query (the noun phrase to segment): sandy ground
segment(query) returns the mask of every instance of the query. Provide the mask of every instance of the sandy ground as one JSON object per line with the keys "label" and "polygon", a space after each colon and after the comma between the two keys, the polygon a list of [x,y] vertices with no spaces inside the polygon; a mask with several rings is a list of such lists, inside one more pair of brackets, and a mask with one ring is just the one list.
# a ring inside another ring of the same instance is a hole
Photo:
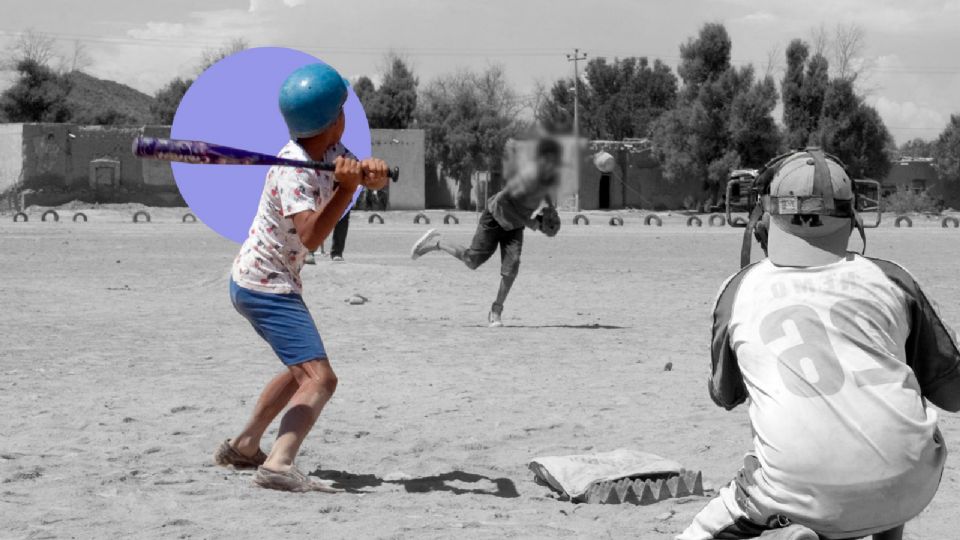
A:
{"label": "sandy ground", "polygon": [[[253,488],[250,475],[212,467],[210,455],[220,441],[238,431],[263,383],[282,366],[228,302],[226,274],[237,247],[198,224],[180,224],[181,209],[154,209],[152,224],[130,224],[131,211],[93,209],[88,223],[72,223],[66,210],[60,222],[13,223],[8,214],[0,219],[0,538],[113,537],[527,538],[667,538],[683,529],[707,499],[693,496],[645,507],[560,503],[533,480],[525,464],[533,457],[632,448],[656,453],[703,471],[707,485],[716,487],[731,479],[750,443],[746,409],[725,412],[712,404],[706,392],[710,306],[720,282],[737,268],[740,228],[685,228],[682,216],[671,216],[661,228],[640,225],[640,215],[628,213],[626,227],[610,227],[600,214],[590,227],[566,225],[556,239],[528,233],[522,270],[505,312],[506,329],[486,329],[485,316],[499,279],[497,260],[473,272],[439,253],[410,262],[407,249],[428,226],[412,224],[412,214],[387,213],[387,225],[370,225],[359,212],[352,219],[345,264],[321,263],[304,271],[305,297],[319,324],[341,383],[298,460],[302,469],[342,480],[347,493],[290,495]],[[960,327],[960,231],[920,217],[912,229],[893,229],[890,219],[870,234],[870,254],[903,261],[917,275],[949,324]],[[938,496],[923,514],[908,525],[906,538],[956,539],[960,493],[957,457],[951,454]],[[454,239],[468,240],[476,221],[473,214],[461,214],[461,225],[435,225]],[[960,447],[959,417],[945,413],[941,422],[949,447]],[[343,301],[355,292],[371,300],[356,307]]]}

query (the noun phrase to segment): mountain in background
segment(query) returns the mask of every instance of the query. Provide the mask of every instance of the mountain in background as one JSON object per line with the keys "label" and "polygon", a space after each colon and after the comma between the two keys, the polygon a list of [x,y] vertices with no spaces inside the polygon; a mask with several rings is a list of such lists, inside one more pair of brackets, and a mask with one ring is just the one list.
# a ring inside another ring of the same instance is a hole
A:
{"label": "mountain in background", "polygon": [[72,123],[81,124],[111,124],[115,125],[134,124],[152,124],[151,105],[156,102],[154,98],[135,89],[113,81],[100,79],[79,71],[73,71],[66,75],[72,87],[67,97],[69,108],[73,112]]}

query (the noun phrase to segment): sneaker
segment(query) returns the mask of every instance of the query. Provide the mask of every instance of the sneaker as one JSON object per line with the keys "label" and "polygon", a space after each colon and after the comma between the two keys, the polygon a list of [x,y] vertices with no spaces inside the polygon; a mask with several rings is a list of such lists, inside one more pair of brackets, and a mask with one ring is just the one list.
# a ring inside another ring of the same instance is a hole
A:
{"label": "sneaker", "polygon": [[436,229],[430,229],[415,243],[411,251],[411,258],[416,259],[425,254],[439,249],[439,234]]}
{"label": "sneaker", "polygon": [[344,260],[342,256],[336,255],[338,256],[332,256],[331,259],[334,262],[344,262]]}
{"label": "sneaker", "polygon": [[488,319],[489,327],[493,328],[496,327],[502,327],[503,325],[501,318],[501,314],[497,312],[491,310],[488,315]]}
{"label": "sneaker", "polygon": [[304,492],[315,491],[327,493],[337,493],[343,490],[334,488],[327,484],[313,480],[299,470],[295,466],[284,472],[274,471],[261,466],[257,470],[253,480],[256,485],[268,489],[293,492]]}
{"label": "sneaker", "polygon": [[311,265],[315,265],[316,263],[315,257],[313,252],[308,252],[303,263]]}

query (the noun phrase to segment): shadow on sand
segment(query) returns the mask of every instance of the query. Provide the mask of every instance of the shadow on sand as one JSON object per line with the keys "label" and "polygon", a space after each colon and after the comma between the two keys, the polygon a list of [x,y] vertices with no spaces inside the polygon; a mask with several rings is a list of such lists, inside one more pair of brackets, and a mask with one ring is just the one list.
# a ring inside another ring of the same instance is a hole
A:
{"label": "shadow on sand", "polygon": [[[596,323],[592,324],[570,325],[559,324],[555,325],[521,325],[507,324],[502,327],[506,329],[533,329],[552,328],[575,329],[583,329],[594,330],[598,329],[607,330],[629,329],[631,327],[627,327],[612,325],[606,325]],[[489,325],[466,325],[467,328],[487,328]]]}
{"label": "shadow on sand", "polygon": [[[332,486],[350,493],[362,493],[367,492],[366,488],[374,488],[386,484],[393,484],[402,485],[408,493],[424,493],[438,491],[445,491],[456,495],[467,494],[489,495],[502,498],[517,498],[519,495],[512,480],[504,478],[491,478],[481,475],[459,471],[454,471],[434,476],[394,480],[385,480],[371,474],[355,474],[343,471],[318,469],[310,473],[310,475],[332,482]],[[492,483],[495,489],[480,485],[475,488],[468,487],[463,484],[474,484],[485,481]],[[451,485],[447,483],[455,481],[456,485]]]}

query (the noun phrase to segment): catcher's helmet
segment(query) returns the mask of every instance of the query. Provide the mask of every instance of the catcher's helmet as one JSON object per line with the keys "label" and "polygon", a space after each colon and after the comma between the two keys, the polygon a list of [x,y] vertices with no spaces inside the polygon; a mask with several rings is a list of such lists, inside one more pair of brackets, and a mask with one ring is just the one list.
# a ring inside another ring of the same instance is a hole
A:
{"label": "catcher's helmet", "polygon": [[348,84],[335,69],[323,63],[314,63],[298,68],[287,78],[280,89],[279,100],[279,107],[292,139],[311,137],[320,134],[336,121],[348,96]]}
{"label": "catcher's helmet", "polygon": [[[750,233],[754,234],[767,255],[778,264],[809,266],[821,262],[825,253],[845,250],[850,225],[859,231],[865,247],[866,241],[863,226],[856,213],[856,194],[853,183],[840,160],[815,146],[778,156],[766,164],[759,172],[751,190],[753,207],[744,236],[741,257],[741,266],[746,266],[750,260]],[[768,244],[769,233],[774,227],[778,245],[775,253],[771,253]],[[792,242],[791,237],[804,237],[802,242]]]}

